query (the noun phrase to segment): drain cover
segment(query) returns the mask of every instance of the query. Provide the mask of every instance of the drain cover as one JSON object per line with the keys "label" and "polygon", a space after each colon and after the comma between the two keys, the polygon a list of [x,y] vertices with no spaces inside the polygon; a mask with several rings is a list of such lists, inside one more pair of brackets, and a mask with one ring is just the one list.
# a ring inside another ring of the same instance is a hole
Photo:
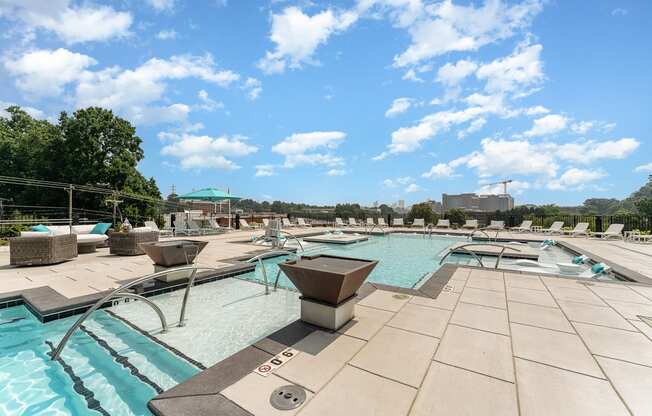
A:
{"label": "drain cover", "polygon": [[409,296],[404,294],[395,294],[394,293],[393,298],[398,299],[405,299],[409,298]]}
{"label": "drain cover", "polygon": [[278,388],[271,393],[270,402],[275,409],[282,410],[292,410],[302,405],[306,399],[306,393],[301,387],[294,385],[287,385]]}

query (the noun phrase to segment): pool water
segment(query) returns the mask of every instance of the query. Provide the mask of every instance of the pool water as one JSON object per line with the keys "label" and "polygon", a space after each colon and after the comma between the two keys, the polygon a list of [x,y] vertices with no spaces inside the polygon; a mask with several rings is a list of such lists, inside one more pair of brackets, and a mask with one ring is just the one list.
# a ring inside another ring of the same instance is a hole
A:
{"label": "pool water", "polygon": [[[61,354],[62,362],[52,361],[48,354],[78,316],[42,324],[23,305],[0,310],[0,415],[151,415],[146,403],[160,391],[170,388],[197,373],[199,369],[134,330],[122,322],[103,311],[96,312],[84,325],[86,331],[77,331]],[[127,368],[119,362],[127,363]],[[136,374],[131,369],[137,369]]]}
{"label": "pool water", "polygon": [[[470,243],[467,237],[433,235],[431,238],[416,234],[394,234],[387,236],[371,236],[368,241],[346,245],[332,244],[313,244],[303,252],[307,255],[326,254],[380,261],[368,277],[367,282],[379,283],[408,288],[417,288],[427,280],[431,273],[439,269],[441,260],[451,246],[458,243]],[[539,249],[540,263],[553,265],[558,262],[570,263],[574,255],[560,246],[553,246],[541,251],[539,243],[528,243],[530,247]],[[264,260],[268,280],[273,284],[279,269],[277,264],[287,260],[289,255]],[[449,255],[444,262],[465,265],[477,265],[477,261],[469,255]],[[531,267],[518,266],[513,260],[503,258],[500,264],[501,269],[525,270],[533,271]],[[263,282],[263,274],[261,268],[257,266],[256,271],[242,276],[246,279]],[[282,272],[278,281],[279,286],[294,289],[293,285]],[[494,267],[497,257],[485,256],[481,258],[485,267]],[[547,273],[559,273],[557,268],[537,268],[534,272]],[[588,271],[589,266],[583,266],[584,272]],[[573,277],[585,277],[585,273]],[[483,243],[477,240],[478,245]]]}

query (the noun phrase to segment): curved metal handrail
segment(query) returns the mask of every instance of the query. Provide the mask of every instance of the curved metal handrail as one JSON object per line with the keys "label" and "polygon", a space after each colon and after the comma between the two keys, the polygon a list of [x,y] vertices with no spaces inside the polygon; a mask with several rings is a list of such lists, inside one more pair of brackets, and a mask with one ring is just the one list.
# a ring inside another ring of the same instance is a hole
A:
{"label": "curved metal handrail", "polygon": [[430,224],[429,224],[425,226],[424,227],[423,235],[425,239],[425,235],[426,231],[428,232],[428,236],[430,240],[432,237],[432,233],[434,226],[431,222]]}
{"label": "curved metal handrail", "polygon": [[[472,251],[465,247],[481,245],[499,247],[502,249],[498,256],[495,267],[493,268],[497,269],[506,249],[512,250],[518,252],[522,251],[510,246],[493,243],[482,243],[478,244],[470,243],[455,247],[454,250],[460,250],[460,249],[472,255],[479,263],[483,268],[485,267],[480,258]],[[454,251],[450,250],[440,261],[440,265],[443,263],[444,259],[448,257]]]}
{"label": "curved metal handrail", "polygon": [[[263,275],[264,284],[265,288],[265,294],[268,295],[269,293],[269,284],[266,271],[266,268],[263,262],[264,258],[274,257],[277,255],[293,255],[299,257],[300,259],[301,255],[294,252],[289,251],[285,250],[277,250],[259,254],[245,261],[250,263],[257,260],[261,268]],[[274,288],[276,291],[278,280],[280,273],[280,268],[277,274],[275,285]]]}
{"label": "curved metal handrail", "polygon": [[[169,269],[141,277],[125,284],[114,290],[99,300],[90,308],[71,326],[62,339],[55,350],[51,353],[51,357],[54,361],[60,356],[61,352],[73,334],[83,323],[89,316],[103,305],[116,297],[121,297],[122,293],[120,293],[137,285],[167,274],[187,270],[191,272],[184,296],[178,325],[183,327],[185,317],[186,305],[189,297],[190,291],[196,277],[197,270],[220,270],[216,268],[201,266],[183,266],[177,268]],[[151,302],[147,303],[151,306]],[[128,293],[123,294],[128,296]]]}
{"label": "curved metal handrail", "polygon": [[154,303],[150,300],[143,296],[133,293],[121,293],[116,295],[113,299],[121,298],[138,300],[143,302],[151,307],[156,313],[161,321],[162,331],[164,333],[168,331],[168,327],[167,322],[165,316],[160,308]]}
{"label": "curved metal handrail", "polygon": [[[491,241],[492,239],[490,235],[486,232],[486,229],[475,229],[477,230],[473,230],[469,235],[469,239],[472,240],[475,233],[479,232],[485,235],[488,240]],[[493,239],[495,243],[496,242],[497,242],[500,230],[496,230],[496,233]]]}
{"label": "curved metal handrail", "polygon": [[[293,238],[292,239],[296,241],[301,249],[302,252],[305,251],[301,242],[298,237],[291,233],[287,231],[283,230],[279,230],[279,232],[285,234],[286,234]],[[282,249],[285,245],[285,242],[281,247]],[[287,238],[286,241],[287,243]]]}
{"label": "curved metal handrail", "polygon": [[366,223],[365,226],[365,234],[369,234],[369,235],[377,228],[381,231],[383,235],[388,235],[391,234],[387,232],[381,225],[375,224],[369,228],[368,229]]}

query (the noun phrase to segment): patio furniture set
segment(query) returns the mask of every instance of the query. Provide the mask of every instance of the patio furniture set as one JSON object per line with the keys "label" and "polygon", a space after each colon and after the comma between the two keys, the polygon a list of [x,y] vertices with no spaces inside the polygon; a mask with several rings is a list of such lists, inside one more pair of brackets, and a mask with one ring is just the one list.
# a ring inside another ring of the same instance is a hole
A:
{"label": "patio furniture set", "polygon": [[140,247],[140,243],[158,241],[160,232],[147,227],[136,228],[127,232],[109,232],[110,224],[101,223],[96,224],[65,226],[34,226],[31,231],[23,231],[19,237],[10,238],[10,264],[16,266],[46,265],[59,263],[76,258],[78,254],[93,253],[100,247],[108,243],[110,253],[116,255],[140,255],[145,253]]}

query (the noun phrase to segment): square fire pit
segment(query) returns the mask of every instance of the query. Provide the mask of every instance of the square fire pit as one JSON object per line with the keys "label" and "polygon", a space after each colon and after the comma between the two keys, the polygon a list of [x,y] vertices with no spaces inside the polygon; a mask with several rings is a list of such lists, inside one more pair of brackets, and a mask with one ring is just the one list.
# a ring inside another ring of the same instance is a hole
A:
{"label": "square fire pit", "polygon": [[[159,272],[171,267],[180,266],[193,263],[196,257],[208,243],[207,241],[191,240],[175,240],[169,241],[141,243],[140,248],[151,258],[154,263],[155,272]],[[162,276],[158,279],[168,282],[188,278],[189,274],[188,271],[172,272]]]}
{"label": "square fire pit", "polygon": [[356,292],[375,267],[378,261],[326,255],[305,256],[298,260],[282,262],[278,265],[301,293],[301,320],[330,329],[337,330],[353,318],[353,309]]}

